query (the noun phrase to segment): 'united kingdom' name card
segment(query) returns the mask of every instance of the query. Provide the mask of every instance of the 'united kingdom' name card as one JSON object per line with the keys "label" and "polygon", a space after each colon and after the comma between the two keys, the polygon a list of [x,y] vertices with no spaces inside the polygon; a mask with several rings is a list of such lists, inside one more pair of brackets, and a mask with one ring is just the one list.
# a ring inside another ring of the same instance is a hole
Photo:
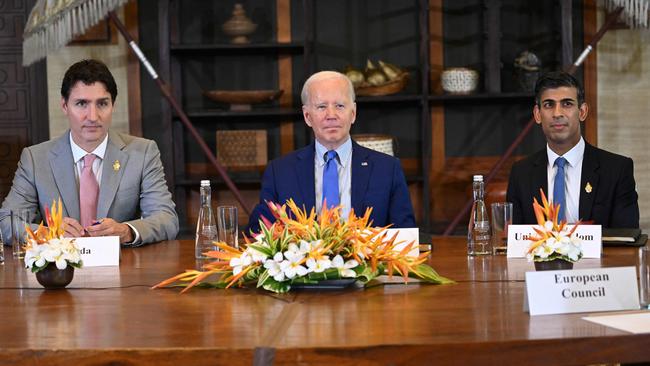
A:
{"label": "'united kingdom' name card", "polygon": [[75,242],[79,248],[82,261],[83,261],[83,267],[116,266],[119,266],[120,247],[119,236],[108,236],[104,237],[80,237],[75,239]]}
{"label": "'united kingdom' name card", "polygon": [[[529,239],[537,234],[533,228],[538,225],[508,225],[507,258],[524,258],[531,244]],[[584,258],[600,258],[602,254],[602,230],[601,225],[579,225],[574,233],[580,240],[580,245],[582,249]],[[573,225],[569,225],[568,228],[571,229]]]}

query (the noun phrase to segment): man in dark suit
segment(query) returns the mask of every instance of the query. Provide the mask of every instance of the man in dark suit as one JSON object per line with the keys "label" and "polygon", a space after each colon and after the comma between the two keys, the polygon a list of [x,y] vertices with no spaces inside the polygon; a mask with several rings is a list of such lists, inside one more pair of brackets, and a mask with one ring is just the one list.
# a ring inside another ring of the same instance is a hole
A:
{"label": "man in dark suit", "polygon": [[415,227],[415,221],[405,178],[397,158],[362,147],[350,138],[350,129],[356,118],[356,106],[353,86],[349,79],[339,72],[324,71],[312,75],[304,84],[301,95],[304,120],[314,131],[315,141],[307,146],[269,163],[264,173],[259,203],[251,214],[248,228],[254,232],[259,231],[259,222],[261,215],[273,222],[273,217],[265,201],[283,204],[291,197],[299,207],[320,212],[325,202],[328,206],[342,205],[342,217],[347,217],[352,208],[357,216],[364,215],[366,208],[372,207],[371,219],[376,227],[392,224],[396,228]]}
{"label": "man in dark suit", "polygon": [[547,140],[547,147],[525,159],[514,164],[510,174],[507,196],[507,200],[513,203],[513,224],[535,224],[536,220],[532,207],[533,197],[540,201],[540,187],[550,199],[556,203],[564,202],[560,214],[570,223],[580,220],[589,221],[607,228],[639,228],[638,196],[635,187],[632,159],[599,149],[585,142],[581,135],[580,123],[587,119],[588,107],[584,100],[584,90],[578,81],[572,76],[563,72],[551,72],[544,75],[537,81],[535,89],[536,97],[533,113],[536,122],[540,124]]}

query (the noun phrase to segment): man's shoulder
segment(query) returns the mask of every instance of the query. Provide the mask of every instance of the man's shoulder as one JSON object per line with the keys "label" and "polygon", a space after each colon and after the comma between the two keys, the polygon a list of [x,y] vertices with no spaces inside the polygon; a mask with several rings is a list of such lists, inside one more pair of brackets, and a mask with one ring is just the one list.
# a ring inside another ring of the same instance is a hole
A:
{"label": "man's shoulder", "polygon": [[269,164],[279,165],[290,164],[294,164],[298,160],[305,159],[311,156],[313,160],[314,151],[313,153],[314,145],[313,143],[301,148],[300,148],[280,157],[273,159]]}
{"label": "man's shoulder", "polygon": [[156,144],[154,140],[149,139],[141,137],[135,136],[120,132],[116,131],[111,131],[111,137],[116,138],[122,142],[127,146],[143,146],[152,144]]}
{"label": "man's shoulder", "polygon": [[587,144],[585,153],[589,152],[598,158],[599,162],[606,164],[618,165],[628,161],[633,161],[630,157],[615,153]]}
{"label": "man's shoulder", "polygon": [[357,154],[370,160],[377,163],[384,164],[394,164],[399,162],[399,159],[391,155],[368,148],[361,145],[355,142],[353,144],[353,154]]}

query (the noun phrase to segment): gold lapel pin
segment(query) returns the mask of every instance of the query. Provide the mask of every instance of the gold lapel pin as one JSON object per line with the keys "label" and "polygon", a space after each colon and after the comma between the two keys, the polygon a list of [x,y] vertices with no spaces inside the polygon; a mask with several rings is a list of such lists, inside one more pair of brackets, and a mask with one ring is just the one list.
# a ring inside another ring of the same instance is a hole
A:
{"label": "gold lapel pin", "polygon": [[121,166],[119,160],[115,160],[113,163],[112,167],[114,171],[118,171],[119,170]]}
{"label": "gold lapel pin", "polygon": [[588,181],[587,184],[585,186],[585,192],[587,193],[591,193],[593,188],[591,184]]}

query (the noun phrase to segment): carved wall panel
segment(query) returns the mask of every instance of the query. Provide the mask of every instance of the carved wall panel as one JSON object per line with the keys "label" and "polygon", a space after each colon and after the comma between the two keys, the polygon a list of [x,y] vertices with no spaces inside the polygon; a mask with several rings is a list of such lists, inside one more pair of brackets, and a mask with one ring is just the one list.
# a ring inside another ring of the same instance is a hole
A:
{"label": "carved wall panel", "polygon": [[4,199],[5,195],[9,191],[21,152],[24,147],[43,141],[48,138],[47,97],[46,75],[44,62],[40,62],[26,68],[22,68],[22,34],[26,20],[35,0],[0,0],[0,200]]}

